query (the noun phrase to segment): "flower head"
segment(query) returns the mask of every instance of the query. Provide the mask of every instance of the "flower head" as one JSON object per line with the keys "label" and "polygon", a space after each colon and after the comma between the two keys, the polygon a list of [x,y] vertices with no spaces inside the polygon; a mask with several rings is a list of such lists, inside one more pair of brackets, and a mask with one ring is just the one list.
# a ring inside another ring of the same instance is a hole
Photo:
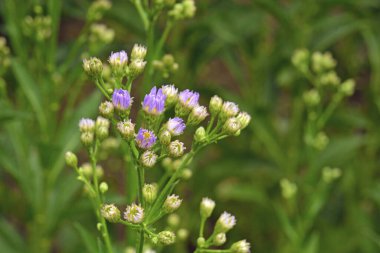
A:
{"label": "flower head", "polygon": [[85,132],[94,132],[95,128],[95,124],[94,120],[87,118],[82,118],[79,122],[79,128],[82,133]]}
{"label": "flower head", "polygon": [[157,90],[157,88],[153,87],[150,92],[150,93],[146,95],[142,104],[143,110],[147,113],[153,115],[159,115],[164,111],[165,107],[166,95],[164,95],[162,90],[161,88]]}
{"label": "flower head", "polygon": [[202,217],[206,218],[210,217],[215,207],[215,201],[209,198],[203,198],[200,205],[200,212]]}
{"label": "flower head", "polygon": [[128,62],[128,56],[126,52],[125,51],[122,51],[118,52],[112,53],[114,52],[112,52],[109,58],[110,65],[113,67],[126,66]]}
{"label": "flower head", "polygon": [[142,191],[145,201],[149,203],[153,203],[157,196],[157,193],[158,189],[157,184],[145,184],[143,187],[143,191]]}
{"label": "flower head", "polygon": [[181,135],[184,131],[186,127],[185,123],[184,123],[183,119],[179,118],[180,117],[176,117],[174,118],[170,118],[167,123],[167,128],[172,135],[175,136]]}
{"label": "flower head", "polygon": [[167,99],[166,102],[169,105],[171,105],[178,101],[178,89],[173,85],[163,85],[162,88],[163,93],[165,94]]}
{"label": "flower head", "polygon": [[153,167],[156,163],[158,156],[153,152],[149,150],[147,150],[142,154],[140,158],[142,165],[148,168],[149,168]]}
{"label": "flower head", "polygon": [[227,120],[223,126],[223,130],[226,134],[233,135],[238,134],[241,129],[241,123],[239,119],[235,117],[233,117],[228,119]]}
{"label": "flower head", "polygon": [[135,125],[130,119],[126,121],[125,120],[117,123],[117,128],[120,133],[125,139],[130,140],[134,137],[135,131]]}
{"label": "flower head", "polygon": [[156,137],[153,131],[148,130],[146,129],[140,128],[136,137],[136,142],[139,147],[143,149],[148,149],[152,147],[155,143],[157,138]]}
{"label": "flower head", "polygon": [[209,107],[210,113],[215,116],[220,112],[223,102],[223,100],[219,97],[216,95],[214,95],[210,100]]}
{"label": "flower head", "polygon": [[238,105],[232,102],[227,101],[223,103],[221,110],[220,116],[224,119],[225,119],[236,116],[238,114],[239,110],[239,109]]}
{"label": "flower head", "polygon": [[133,100],[130,96],[129,92],[127,90],[119,89],[115,89],[112,96],[112,102],[114,106],[118,109],[123,111],[128,110],[129,110],[133,101]]}
{"label": "flower head", "polygon": [[167,213],[171,213],[178,209],[180,206],[182,202],[178,195],[171,194],[173,195],[168,196],[164,203],[163,208]]}
{"label": "flower head", "polygon": [[240,112],[237,116],[236,118],[239,120],[241,126],[240,129],[242,129],[246,128],[249,124],[251,120],[251,116],[248,113],[244,112]]}
{"label": "flower head", "polygon": [[127,207],[124,213],[124,218],[129,222],[137,224],[142,222],[144,218],[144,210],[141,206],[134,203],[128,206]]}
{"label": "flower head", "polygon": [[176,237],[174,233],[170,231],[163,231],[158,234],[158,240],[161,244],[165,245],[169,245],[174,243],[175,241],[175,237]]}
{"label": "flower head", "polygon": [[242,240],[233,244],[230,249],[233,253],[250,253],[250,242],[249,244],[246,240]]}
{"label": "flower head", "polygon": [[101,215],[108,221],[114,223],[119,221],[120,219],[120,211],[115,205],[111,204],[105,204],[107,205],[103,205],[103,206],[101,209]]}
{"label": "flower head", "polygon": [[184,151],[186,148],[183,143],[178,140],[174,140],[176,141],[172,141],[169,145],[169,152],[172,157],[179,157],[183,155]]}
{"label": "flower head", "polygon": [[188,118],[188,124],[192,125],[196,125],[203,121],[208,115],[208,113],[206,107],[197,105],[193,108]]}
{"label": "flower head", "polygon": [[187,108],[191,109],[198,105],[199,95],[199,93],[198,93],[187,89],[179,93],[179,100],[181,104]]}
{"label": "flower head", "polygon": [[142,45],[136,44],[134,44],[131,54],[131,57],[132,61],[137,60],[142,60],[144,59],[147,52],[147,48]]}
{"label": "flower head", "polygon": [[224,212],[219,218],[216,223],[215,230],[216,232],[221,233],[225,233],[234,227],[236,223],[236,218],[232,215],[226,212]]}

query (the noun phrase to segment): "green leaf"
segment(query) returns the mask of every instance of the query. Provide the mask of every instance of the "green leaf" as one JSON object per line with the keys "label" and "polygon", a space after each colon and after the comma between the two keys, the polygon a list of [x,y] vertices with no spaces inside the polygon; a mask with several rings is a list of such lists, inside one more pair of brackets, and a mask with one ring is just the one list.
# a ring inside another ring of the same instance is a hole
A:
{"label": "green leaf", "polygon": [[3,218],[1,218],[0,221],[0,252],[5,252],[9,253],[14,252],[26,252],[26,249],[24,241],[22,239],[19,234],[13,226],[7,221]]}
{"label": "green leaf", "polygon": [[83,243],[85,246],[87,250],[87,252],[96,252],[98,251],[96,246],[97,244],[96,238],[87,231],[83,226],[78,223],[75,223],[74,225],[78,232],[81,238]]}

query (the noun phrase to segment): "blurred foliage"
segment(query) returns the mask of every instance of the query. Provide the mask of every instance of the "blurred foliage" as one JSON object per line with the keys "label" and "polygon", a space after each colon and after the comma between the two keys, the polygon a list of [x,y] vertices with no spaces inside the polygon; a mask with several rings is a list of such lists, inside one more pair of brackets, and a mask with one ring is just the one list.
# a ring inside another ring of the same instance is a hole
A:
{"label": "blurred foliage", "polygon": [[[167,251],[186,252],[193,248],[199,216],[198,207],[199,200],[206,195],[217,201],[216,214],[226,209],[238,217],[238,226],[229,236],[234,240],[245,238],[252,242],[254,252],[360,252],[371,253],[380,251],[379,211],[380,206],[379,155],[380,136],[378,130],[380,119],[380,2],[376,0],[283,0],[205,0],[198,1],[196,18],[183,24],[171,33],[162,54],[171,53],[179,67],[167,80],[165,75],[155,78],[154,83],[174,83],[181,88],[191,88],[203,92],[205,98],[215,93],[227,100],[236,101],[253,116],[253,121],[243,137],[221,142],[198,157],[194,176],[179,189],[186,198],[180,212],[182,226],[191,230],[188,241]],[[11,67],[3,77],[7,84],[8,99],[1,97],[0,128],[0,214],[0,252],[93,252],[96,230],[88,203],[80,196],[81,191],[71,171],[63,171],[63,152],[78,145],[77,124],[79,117],[95,114],[100,96],[84,84],[79,54],[92,51],[82,43],[74,53],[70,55],[70,49],[83,26],[90,1],[60,0],[43,1],[3,0],[0,4],[2,25],[0,31],[7,38],[13,56]],[[337,70],[339,76],[355,78],[357,85],[354,95],[340,105],[326,124],[325,131],[329,137],[329,143],[323,151],[310,150],[303,140],[307,114],[301,103],[303,93],[308,87],[308,81],[290,64],[294,50],[305,47],[311,51],[330,51],[338,63]],[[102,56],[102,52],[130,48],[133,43],[146,40],[143,26],[136,11],[129,1],[114,0],[112,9],[105,16],[106,24],[115,30],[115,42],[104,49],[90,52]],[[33,6],[39,3],[44,5],[47,14],[51,16],[51,36],[41,44],[26,37],[22,23],[25,17],[33,12]],[[342,177],[327,187],[320,178],[324,166],[339,167],[342,171]],[[280,182],[284,177],[297,184],[297,194],[291,200],[282,198]],[[115,181],[113,187],[116,202],[122,183]],[[143,94],[152,84],[143,82],[137,89]],[[117,175],[115,166],[106,176]],[[111,226],[112,232],[118,234],[117,228]]]}

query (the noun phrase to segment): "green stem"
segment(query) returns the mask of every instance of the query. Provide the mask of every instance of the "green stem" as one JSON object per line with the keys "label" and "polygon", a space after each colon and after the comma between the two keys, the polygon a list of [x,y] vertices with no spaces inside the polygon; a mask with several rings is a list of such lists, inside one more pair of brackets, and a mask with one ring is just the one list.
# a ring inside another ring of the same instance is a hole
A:
{"label": "green stem", "polygon": [[147,30],[149,26],[149,20],[147,12],[144,9],[142,5],[141,0],[134,0],[132,1],[136,8],[140,16],[144,26],[144,29]]}
{"label": "green stem", "polygon": [[343,94],[339,92],[337,93],[336,93],[331,102],[326,109],[322,114],[317,121],[316,125],[317,131],[320,131],[325,125],[327,121],[335,110],[343,98]]}
{"label": "green stem", "polygon": [[200,226],[199,237],[204,237],[204,229],[206,218],[203,218],[202,216]]}
{"label": "green stem", "polygon": [[215,117],[213,114],[211,117],[211,119],[207,127],[207,129],[206,134],[207,134],[211,131],[211,127],[214,125]]}
{"label": "green stem", "polygon": [[144,236],[144,231],[141,227],[141,229],[139,233],[139,237],[137,241],[136,249],[136,253],[141,253],[143,252],[144,240],[145,239]]}
{"label": "green stem", "polygon": [[144,207],[145,202],[143,198],[142,190],[144,185],[144,167],[142,166],[136,166],[138,178],[138,199],[139,201],[142,205]]}
{"label": "green stem", "polygon": [[107,99],[110,100],[110,97],[106,90],[105,91],[103,84],[104,86],[104,82],[101,76],[100,79],[96,79],[95,82],[95,83],[98,88]]}

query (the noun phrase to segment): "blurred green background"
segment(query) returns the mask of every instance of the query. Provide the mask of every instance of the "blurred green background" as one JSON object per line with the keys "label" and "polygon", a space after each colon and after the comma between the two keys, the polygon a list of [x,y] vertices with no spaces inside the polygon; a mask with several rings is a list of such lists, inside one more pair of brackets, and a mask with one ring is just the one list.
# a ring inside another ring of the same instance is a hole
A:
{"label": "blurred green background", "polygon": [[[225,140],[204,151],[195,161],[193,177],[176,190],[186,199],[180,210],[181,226],[189,230],[190,236],[184,241],[160,252],[191,252],[195,244],[199,218],[198,204],[204,195],[217,201],[216,211],[207,226],[209,231],[221,212],[227,210],[238,218],[238,226],[227,236],[230,242],[245,238],[252,243],[252,252],[300,252],[369,253],[380,252],[380,183],[379,166],[380,136],[378,128],[380,121],[380,1],[376,0],[235,0],[196,0],[197,12],[194,18],[178,24],[169,35],[164,51],[173,55],[180,68],[168,78],[156,77],[153,83],[140,83],[134,86],[136,92],[143,95],[151,86],[172,83],[182,89],[188,88],[202,92],[201,104],[206,104],[213,94],[238,103],[241,108],[252,115],[252,124],[239,137]],[[90,1],[67,0],[61,1],[1,0],[0,5],[1,15],[0,32],[11,48],[11,65],[1,78],[0,142],[0,252],[90,252],[92,241],[97,234],[92,211],[72,171],[64,168],[63,155],[66,150],[79,148],[77,125],[79,117],[95,116],[100,98],[94,87],[87,82],[81,68],[81,57],[85,52],[106,60],[111,51],[130,49],[135,42],[144,43],[146,39],[142,23],[133,5],[127,0],[112,0],[112,7],[101,21],[116,32],[112,43],[90,48],[83,42],[73,53],[70,49],[85,24],[84,20]],[[337,72],[342,79],[353,78],[356,82],[355,93],[340,104],[324,128],[329,140],[325,150],[316,150],[308,147],[303,139],[307,122],[306,108],[302,105],[302,95],[311,84],[292,64],[291,59],[295,49],[306,48],[312,51],[330,51],[337,61]],[[41,46],[26,35],[23,21],[37,4],[42,4],[45,14],[52,14],[52,39]],[[123,191],[123,182],[117,179],[119,162],[104,162],[105,175],[111,186],[110,200],[120,201]],[[341,168],[342,176],[329,185],[322,183],[321,172],[324,166]],[[297,193],[290,199],[283,198],[280,182],[284,177],[297,184]],[[121,252],[125,244],[123,231],[118,226],[110,225],[113,237]]]}

